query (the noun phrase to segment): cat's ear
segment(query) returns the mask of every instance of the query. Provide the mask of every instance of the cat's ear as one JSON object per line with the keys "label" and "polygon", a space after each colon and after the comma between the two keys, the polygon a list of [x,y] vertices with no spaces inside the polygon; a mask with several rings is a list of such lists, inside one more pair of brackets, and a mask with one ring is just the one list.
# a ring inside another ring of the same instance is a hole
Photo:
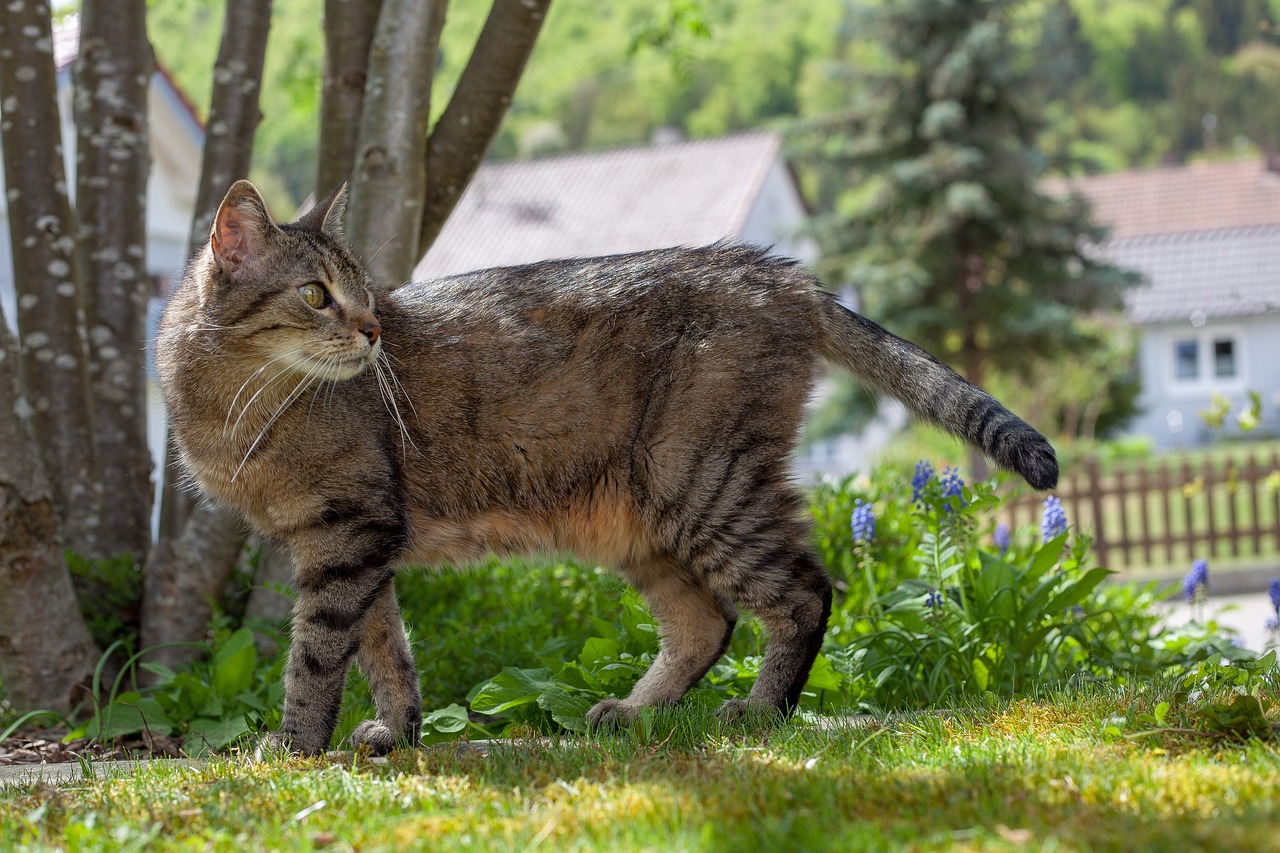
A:
{"label": "cat's ear", "polygon": [[220,269],[233,277],[261,256],[267,243],[277,229],[268,212],[264,200],[254,185],[246,180],[238,180],[230,189],[221,204],[214,219],[210,238],[214,258]]}
{"label": "cat's ear", "polygon": [[296,225],[323,232],[340,241],[345,241],[344,216],[348,198],[347,185],[345,181],[324,199],[318,202],[305,214],[297,220]]}

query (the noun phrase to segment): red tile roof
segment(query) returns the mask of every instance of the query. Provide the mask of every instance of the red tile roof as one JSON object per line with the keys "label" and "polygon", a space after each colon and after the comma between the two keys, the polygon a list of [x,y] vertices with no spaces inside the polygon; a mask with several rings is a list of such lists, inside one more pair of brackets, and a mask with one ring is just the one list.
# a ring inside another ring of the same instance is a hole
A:
{"label": "red tile roof", "polygon": [[[1280,174],[1266,170],[1260,157],[1230,162],[1206,162],[1146,169],[1071,179],[1070,185],[1091,200],[1096,220],[1109,227],[1112,239],[1148,235],[1182,233],[1209,230],[1280,224]],[[1050,188],[1061,190],[1065,182],[1054,181]]]}

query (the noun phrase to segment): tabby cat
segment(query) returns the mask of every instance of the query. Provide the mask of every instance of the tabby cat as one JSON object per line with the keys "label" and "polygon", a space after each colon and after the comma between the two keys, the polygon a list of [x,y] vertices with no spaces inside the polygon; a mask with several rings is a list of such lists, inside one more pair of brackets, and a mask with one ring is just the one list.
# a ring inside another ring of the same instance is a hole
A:
{"label": "tabby cat", "polygon": [[739,607],[760,617],[770,634],[767,653],[749,697],[725,708],[793,710],[823,639],[833,588],[810,545],[801,494],[789,479],[789,461],[821,357],[847,370],[876,390],[900,398],[914,415],[962,437],[1040,490],[1056,485],[1055,453],[1042,435],[922,350],[845,308],[793,263],[747,247],[723,244],[487,270],[389,290],[377,287],[342,241],[343,189],[291,224],[275,224],[253,185],[240,180],[221,203],[206,247],[194,258],[165,312],[156,357],[172,428],[187,468],[204,492],[239,511],[261,533],[287,546],[296,570],[296,594],[281,729],[270,741],[309,755],[326,749],[335,727],[345,676],[353,657],[369,679],[378,715],[356,728],[351,740],[379,752],[416,740],[421,723],[419,683],[392,587],[396,564],[469,564],[490,553],[569,552],[614,568],[643,594],[661,627],[661,652],[628,696],[601,701],[588,715],[594,726],[616,725],[644,707],[675,702],[706,673],[727,647]]}

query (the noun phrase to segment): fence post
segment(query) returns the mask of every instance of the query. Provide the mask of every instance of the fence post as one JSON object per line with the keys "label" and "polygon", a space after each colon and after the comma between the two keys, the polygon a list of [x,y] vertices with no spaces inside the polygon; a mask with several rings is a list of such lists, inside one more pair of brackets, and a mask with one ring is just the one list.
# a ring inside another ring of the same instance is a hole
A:
{"label": "fence post", "polygon": [[1102,503],[1101,481],[1098,461],[1096,457],[1090,457],[1085,464],[1089,487],[1089,497],[1093,518],[1095,534],[1094,544],[1097,554],[1099,565],[1105,567],[1109,565],[1107,555],[1108,547],[1104,527]]}

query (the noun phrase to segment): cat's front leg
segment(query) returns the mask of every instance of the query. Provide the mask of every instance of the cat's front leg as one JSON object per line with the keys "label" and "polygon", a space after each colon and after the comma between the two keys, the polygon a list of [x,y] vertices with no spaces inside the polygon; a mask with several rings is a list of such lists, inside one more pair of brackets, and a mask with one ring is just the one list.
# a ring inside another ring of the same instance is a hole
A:
{"label": "cat's front leg", "polygon": [[360,646],[376,604],[392,587],[393,574],[388,553],[368,537],[336,538],[330,535],[320,542],[302,540],[291,543],[296,575],[296,595],[291,624],[292,637],[284,677],[285,697],[281,732],[267,741],[265,746],[277,745],[305,755],[316,755],[327,749],[337,721],[347,671]]}
{"label": "cat's front leg", "polygon": [[358,662],[368,682],[376,704],[377,718],[361,722],[351,734],[351,742],[354,747],[367,746],[375,755],[385,754],[398,744],[413,746],[417,744],[422,725],[421,696],[418,672],[410,651],[393,586],[388,586],[371,610],[358,653]]}

